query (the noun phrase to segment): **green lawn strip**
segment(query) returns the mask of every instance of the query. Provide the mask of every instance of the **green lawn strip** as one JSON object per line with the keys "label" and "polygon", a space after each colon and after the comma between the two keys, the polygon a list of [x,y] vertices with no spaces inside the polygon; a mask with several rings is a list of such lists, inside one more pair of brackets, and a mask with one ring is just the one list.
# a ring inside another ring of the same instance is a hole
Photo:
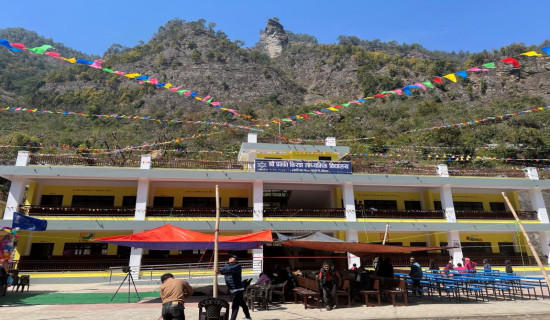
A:
{"label": "green lawn strip", "polygon": [[[6,296],[0,297],[0,305],[49,305],[72,304],[91,304],[114,303],[128,303],[128,292],[118,292],[112,302],[111,299],[114,293],[21,293],[7,294]],[[151,298],[159,298],[159,291],[153,291],[149,292],[139,292],[140,299]],[[138,298],[135,292],[130,292],[130,302],[139,302]]]}

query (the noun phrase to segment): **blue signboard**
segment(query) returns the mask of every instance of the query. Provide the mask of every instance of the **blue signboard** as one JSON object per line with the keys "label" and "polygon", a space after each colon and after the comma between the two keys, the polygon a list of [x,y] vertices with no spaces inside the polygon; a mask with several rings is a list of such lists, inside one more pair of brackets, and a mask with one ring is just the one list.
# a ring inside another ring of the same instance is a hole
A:
{"label": "blue signboard", "polygon": [[331,161],[312,161],[290,160],[255,159],[255,172],[281,172],[304,173],[340,174],[351,174],[352,172],[351,162],[347,161],[339,161],[335,162]]}

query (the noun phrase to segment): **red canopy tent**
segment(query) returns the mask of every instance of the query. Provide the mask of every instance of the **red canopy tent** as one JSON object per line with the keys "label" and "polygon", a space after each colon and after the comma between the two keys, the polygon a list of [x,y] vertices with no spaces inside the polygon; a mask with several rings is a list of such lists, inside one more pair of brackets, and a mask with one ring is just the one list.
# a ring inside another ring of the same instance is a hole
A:
{"label": "red canopy tent", "polygon": [[[157,228],[134,234],[121,236],[115,236],[99,238],[95,238],[94,241],[109,243],[125,246],[149,249],[152,250],[205,250],[214,249],[214,234],[208,234],[192,231],[167,224]],[[267,230],[251,234],[228,236],[219,236],[219,250],[245,250],[259,248],[262,244],[273,241],[272,237],[271,230]]]}

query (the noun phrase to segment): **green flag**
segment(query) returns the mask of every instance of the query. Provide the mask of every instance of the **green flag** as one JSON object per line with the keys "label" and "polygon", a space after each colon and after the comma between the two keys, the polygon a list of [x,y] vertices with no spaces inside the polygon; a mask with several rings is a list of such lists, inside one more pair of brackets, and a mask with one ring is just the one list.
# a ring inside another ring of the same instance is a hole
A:
{"label": "green flag", "polygon": [[493,68],[493,69],[495,68],[495,64],[494,62],[490,62],[490,63],[483,64],[482,66],[485,68]]}
{"label": "green flag", "polygon": [[114,71],[112,69],[104,68],[102,70],[109,73],[113,73]]}
{"label": "green flag", "polygon": [[429,81],[425,81],[421,83],[430,88],[434,88],[434,85]]}
{"label": "green flag", "polygon": [[44,45],[42,46],[28,49],[28,51],[30,51],[34,52],[38,54],[44,54],[48,49],[53,48],[51,45]]}

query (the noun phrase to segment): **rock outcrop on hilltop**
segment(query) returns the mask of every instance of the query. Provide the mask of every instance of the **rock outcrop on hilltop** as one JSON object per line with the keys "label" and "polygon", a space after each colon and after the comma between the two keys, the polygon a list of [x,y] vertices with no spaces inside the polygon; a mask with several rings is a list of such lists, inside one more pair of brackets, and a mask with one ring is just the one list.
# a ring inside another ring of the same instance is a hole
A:
{"label": "rock outcrop on hilltop", "polygon": [[289,42],[288,36],[283,27],[277,20],[273,19],[268,19],[267,24],[264,30],[260,32],[260,41],[270,58],[275,58],[281,55],[284,49],[288,46]]}

